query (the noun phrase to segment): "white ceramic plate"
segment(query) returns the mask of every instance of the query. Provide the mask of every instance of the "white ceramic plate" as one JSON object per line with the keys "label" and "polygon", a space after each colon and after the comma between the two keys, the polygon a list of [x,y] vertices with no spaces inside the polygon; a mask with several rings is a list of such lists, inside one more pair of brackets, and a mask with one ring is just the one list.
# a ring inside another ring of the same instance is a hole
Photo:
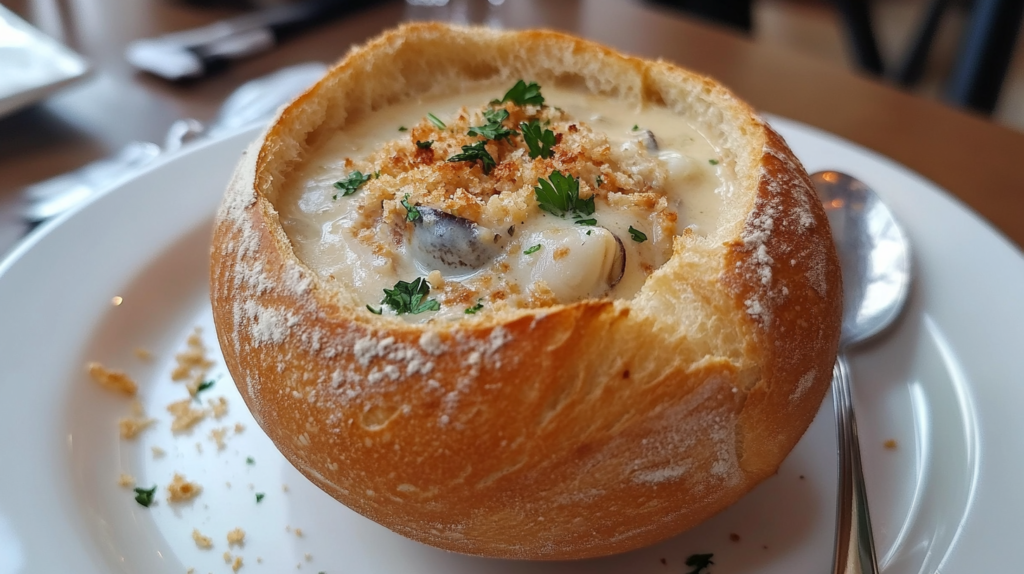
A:
{"label": "white ceramic plate", "polygon": [[22,20],[9,10],[0,5],[0,117],[40,99],[62,87],[83,77],[89,72],[89,66],[83,58]]}
{"label": "white ceramic plate", "polygon": [[[216,347],[207,299],[207,240],[212,214],[239,154],[255,133],[250,131],[167,158],[149,171],[42,229],[0,265],[0,441],[0,573],[139,573],[230,572],[222,553],[243,556],[243,572],[407,573],[412,572],[580,572],[681,573],[686,556],[714,552],[714,574],[828,572],[832,550],[836,456],[830,400],[779,472],[734,506],[694,530],[653,547],[605,559],[566,563],[534,563],[488,560],[449,554],[404,539],[348,511],[310,484],[283,460],[253,421],[218,360],[209,397],[226,396],[231,407],[226,418],[204,420],[191,434],[172,436],[165,405],[186,395],[182,385],[169,380],[174,357],[195,325],[203,326],[206,345]],[[1024,490],[1019,485],[1024,463],[1020,342],[1024,341],[1024,258],[985,223],[931,184],[890,161],[824,133],[781,119],[773,121],[811,171],[832,167],[857,175],[877,190],[895,210],[913,242],[916,277],[907,312],[893,330],[853,356],[855,395],[880,560],[888,574],[947,572],[1008,572],[1018,568]],[[141,383],[140,399],[158,423],[134,441],[119,440],[115,420],[129,413],[129,400],[102,390],[86,378],[83,365],[91,359],[129,372]],[[167,504],[164,488],[176,471],[203,485],[203,493],[190,505]],[[142,486],[160,485],[157,505],[143,509],[117,481],[121,471],[134,475]],[[224,451],[208,439],[211,429],[244,424],[244,432],[229,431]],[[228,547],[226,533],[237,526],[247,531],[245,547]],[[199,550],[190,536],[194,528],[213,538],[213,550]],[[137,346],[151,350],[157,359],[145,363],[132,354]],[[161,459],[151,455],[152,445],[167,451]],[[895,450],[882,446],[890,438],[898,442]]]}

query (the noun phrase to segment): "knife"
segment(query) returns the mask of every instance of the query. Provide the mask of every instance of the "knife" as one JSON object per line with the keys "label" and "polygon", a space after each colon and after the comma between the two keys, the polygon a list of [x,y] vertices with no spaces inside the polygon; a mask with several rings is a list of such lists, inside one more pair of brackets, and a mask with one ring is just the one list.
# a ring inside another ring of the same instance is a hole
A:
{"label": "knife", "polygon": [[284,40],[314,26],[373,4],[376,0],[307,0],[300,2],[276,6],[197,28],[172,33],[158,37],[135,40],[127,45],[125,56],[129,63],[139,69],[172,81],[196,79],[224,68],[232,61],[251,56],[271,49]]}

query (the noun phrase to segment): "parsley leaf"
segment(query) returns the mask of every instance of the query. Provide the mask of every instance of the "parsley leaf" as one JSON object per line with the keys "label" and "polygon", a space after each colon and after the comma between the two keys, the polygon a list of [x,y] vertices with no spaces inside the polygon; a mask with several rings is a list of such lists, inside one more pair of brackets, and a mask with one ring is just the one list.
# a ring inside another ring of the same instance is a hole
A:
{"label": "parsley leaf", "polygon": [[482,300],[478,300],[478,301],[473,307],[465,308],[465,314],[475,314],[482,309],[483,309],[484,305],[482,304]]}
{"label": "parsley leaf", "polygon": [[429,311],[436,311],[440,309],[440,304],[435,300],[426,298],[430,291],[429,283],[422,277],[410,282],[398,281],[392,289],[384,289],[385,296],[381,303],[390,307],[399,315],[406,313],[417,314]]}
{"label": "parsley leaf", "polygon": [[718,160],[714,159],[710,159],[708,160],[710,165],[716,165],[720,162]]}
{"label": "parsley leaf", "polygon": [[591,218],[587,219],[580,219],[575,221],[574,223],[578,225],[588,225],[592,226],[597,224],[597,220],[594,218]]}
{"label": "parsley leaf", "polygon": [[478,136],[497,141],[504,139],[508,139],[517,134],[516,131],[505,127],[501,124],[509,117],[509,111],[502,109],[498,110],[488,109],[483,112],[486,122],[483,126],[471,127],[467,134],[471,136]]}
{"label": "parsley leaf", "polygon": [[528,123],[524,122],[520,124],[524,140],[529,149],[529,156],[532,158],[550,158],[553,154],[552,148],[556,142],[555,134],[551,130],[543,129],[538,120],[532,120]]}
{"label": "parsley leaf", "polygon": [[481,140],[474,144],[461,146],[464,153],[454,155],[446,160],[449,162],[474,162],[480,160],[482,171],[486,175],[497,165],[494,159],[485,148],[486,141]]}
{"label": "parsley leaf", "polygon": [[406,194],[403,200],[401,200],[401,204],[405,207],[407,211],[407,215],[406,217],[407,221],[414,222],[422,217],[417,207],[413,205],[408,202],[409,194]]}
{"label": "parsley leaf", "polygon": [[427,116],[428,120],[440,130],[446,130],[446,124],[433,114],[428,112]]}
{"label": "parsley leaf", "polygon": [[265,496],[265,493],[257,493],[255,494],[256,502],[258,503],[262,501]]}
{"label": "parsley leaf", "polygon": [[404,126],[399,126],[398,130],[399,132],[403,132],[408,131],[408,128]]}
{"label": "parsley leaf", "polygon": [[628,229],[628,230],[633,240],[639,243],[645,242],[648,238],[642,231],[638,230],[631,226]]}
{"label": "parsley leaf", "polygon": [[246,463],[250,465],[256,464],[255,463],[255,461],[253,457],[247,457],[246,459]]}
{"label": "parsley leaf", "polygon": [[634,124],[633,128],[632,126],[632,131],[637,131],[639,130],[639,126],[636,124]]}
{"label": "parsley leaf", "polygon": [[564,217],[569,214],[576,218],[593,215],[595,210],[594,196],[583,200],[579,196],[579,181],[571,175],[564,175],[555,169],[549,176],[549,180],[539,179],[538,184],[534,189],[539,208],[555,216]]}
{"label": "parsley leaf", "polygon": [[694,554],[688,557],[685,562],[686,566],[695,568],[687,574],[699,574],[715,563],[711,559],[713,556],[712,552],[707,554]]}
{"label": "parsley leaf", "polygon": [[416,141],[416,146],[420,149],[430,149],[432,146],[434,142],[433,140],[430,140],[426,141]]}
{"label": "parsley leaf", "polygon": [[199,384],[196,388],[193,398],[198,402],[199,400],[199,393],[209,389],[214,386],[215,382],[214,380],[208,380]]}
{"label": "parsley leaf", "polygon": [[600,187],[603,183],[603,180],[602,176],[598,175],[596,179],[596,187]]}
{"label": "parsley leaf", "polygon": [[505,94],[500,103],[511,101],[519,106],[530,105],[540,106],[544,104],[544,98],[540,92],[540,86],[534,82],[528,83],[521,79]]}
{"label": "parsley leaf", "polygon": [[524,254],[529,255],[538,251],[542,248],[542,244],[537,244],[530,247],[523,251]]}
{"label": "parsley leaf", "polygon": [[[336,182],[333,184],[335,188],[342,191],[341,196],[347,196],[351,195],[354,193],[367,181],[371,178],[371,174],[367,174],[365,175],[358,171],[352,171],[346,179]],[[339,194],[336,193],[332,198],[336,200]]]}
{"label": "parsley leaf", "polygon": [[382,308],[379,308],[375,309],[367,303],[366,307],[370,312],[375,314],[378,315],[382,315]]}
{"label": "parsley leaf", "polygon": [[141,505],[148,508],[153,502],[154,496],[158,486],[155,486],[150,489],[144,489],[138,487],[134,488],[136,502]]}

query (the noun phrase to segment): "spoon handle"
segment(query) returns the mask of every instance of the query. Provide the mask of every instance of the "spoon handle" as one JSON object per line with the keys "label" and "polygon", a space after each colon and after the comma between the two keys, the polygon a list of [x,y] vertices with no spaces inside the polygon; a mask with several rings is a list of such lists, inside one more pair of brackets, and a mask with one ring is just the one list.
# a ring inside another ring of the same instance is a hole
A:
{"label": "spoon handle", "polygon": [[845,355],[840,353],[835,364],[833,379],[833,392],[838,444],[838,472],[839,476],[833,574],[878,574],[878,567],[870,519],[856,422],[853,408],[849,367]]}

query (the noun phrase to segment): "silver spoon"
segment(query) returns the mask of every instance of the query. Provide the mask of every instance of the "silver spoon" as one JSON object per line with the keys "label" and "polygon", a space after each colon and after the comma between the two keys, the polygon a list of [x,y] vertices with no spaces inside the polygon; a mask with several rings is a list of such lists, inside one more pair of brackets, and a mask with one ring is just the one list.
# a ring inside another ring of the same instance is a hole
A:
{"label": "silver spoon", "polygon": [[176,151],[184,145],[201,137],[217,137],[269,119],[280,106],[288,102],[319,79],[327,71],[327,66],[317,61],[285,67],[267,75],[247,82],[230,94],[221,107],[216,118],[208,127],[194,119],[177,120],[169,129],[162,148],[156,144],[148,142],[132,142],[112,156],[95,161],[78,169],[32,185],[23,191],[27,204],[22,210],[23,219],[34,224],[53,217],[67,210],[112,184],[139,171],[161,154]]}
{"label": "silver spoon", "polygon": [[833,391],[839,453],[837,517],[833,572],[837,574],[877,574],[878,567],[870,519],[857,430],[852,401],[849,369],[845,353],[848,349],[880,333],[895,320],[904,306],[911,278],[908,240],[888,208],[868,186],[849,175],[832,171],[814,173],[811,178],[827,212],[843,273],[844,305],[839,351],[833,375]]}

